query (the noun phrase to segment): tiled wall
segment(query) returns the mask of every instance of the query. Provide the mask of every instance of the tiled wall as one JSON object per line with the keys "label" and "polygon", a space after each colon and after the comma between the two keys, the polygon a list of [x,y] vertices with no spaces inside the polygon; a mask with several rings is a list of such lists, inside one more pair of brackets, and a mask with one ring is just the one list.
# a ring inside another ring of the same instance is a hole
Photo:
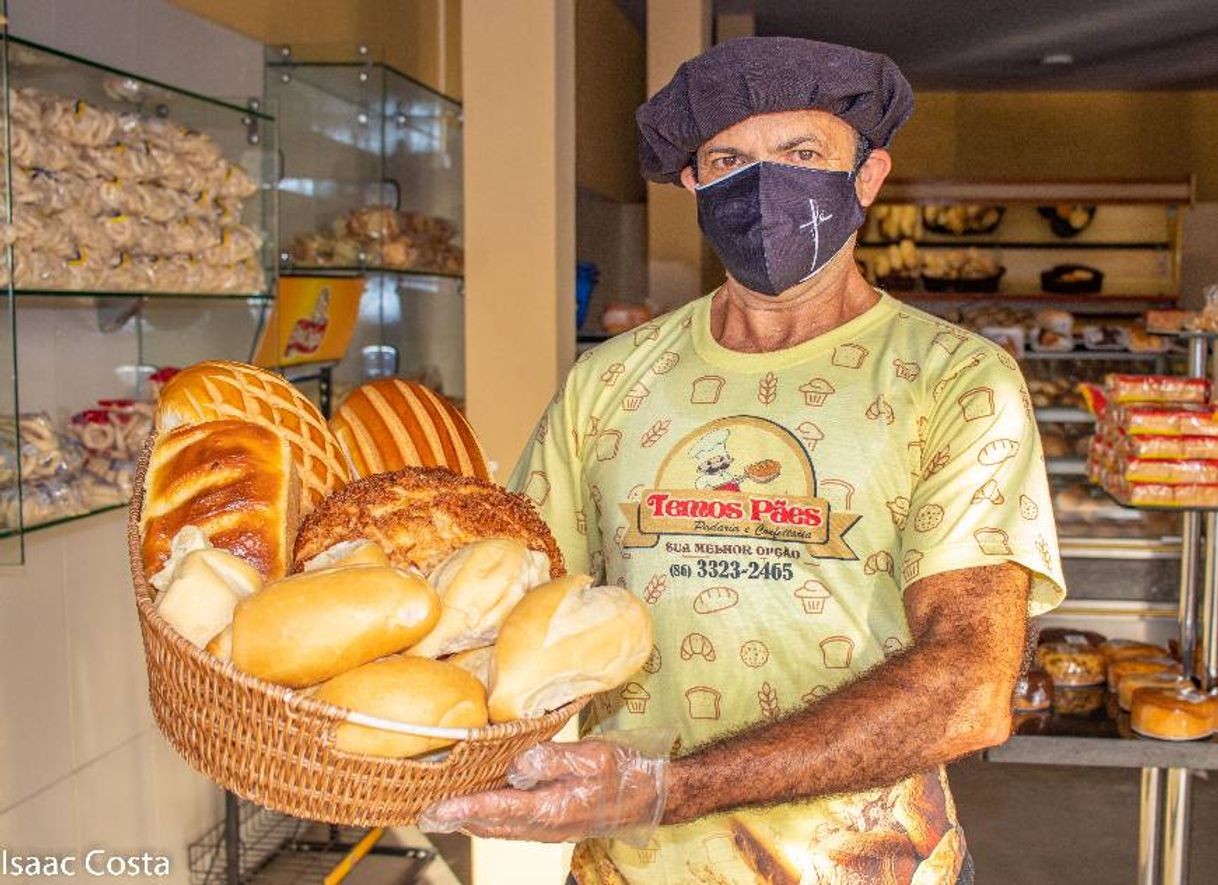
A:
{"label": "tiled wall", "polygon": [[[110,513],[27,536],[25,566],[0,568],[0,846],[14,854],[81,853],[98,846],[115,853],[148,851],[171,856],[171,877],[155,881],[189,882],[185,847],[221,817],[221,794],[173,753],[152,723],[147,702],[144,666],[126,559],[125,514]],[[8,0],[13,34],[203,93],[243,99],[261,92],[262,49],[254,42],[175,8],[163,0]],[[18,326],[23,406],[46,409],[61,416],[88,403],[33,402],[63,393],[65,385],[38,384],[39,359],[55,345],[37,339],[52,325],[33,321]],[[78,350],[72,365],[84,378],[111,371],[112,349],[91,347]]]}

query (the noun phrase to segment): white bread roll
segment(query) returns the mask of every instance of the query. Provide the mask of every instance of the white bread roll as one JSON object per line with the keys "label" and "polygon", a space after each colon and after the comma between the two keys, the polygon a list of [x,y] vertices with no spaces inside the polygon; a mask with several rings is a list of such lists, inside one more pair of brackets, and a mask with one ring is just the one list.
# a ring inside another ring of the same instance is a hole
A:
{"label": "white bread roll", "polygon": [[628,591],[616,586],[595,587],[587,575],[571,575],[545,584],[527,593],[504,621],[495,648],[489,705],[491,721],[498,722],[540,715],[583,695],[608,690],[625,683],[649,657],[653,640],[652,621],[643,603]]}
{"label": "white bread roll", "polygon": [[202,529],[194,525],[187,525],[180,529],[172,538],[170,544],[170,555],[161,570],[149,579],[149,584],[160,592],[166,591],[173,580],[177,567],[188,554],[198,550],[208,549],[212,546]]}
{"label": "white bread roll", "polygon": [[176,563],[172,579],[166,591],[157,597],[156,606],[159,613],[179,634],[201,649],[231,622],[234,609],[240,600],[259,591],[263,585],[258,571],[235,555],[219,549],[207,548],[188,553]]}
{"label": "white bread roll", "polygon": [[[318,687],[313,694],[316,699],[369,715],[404,723],[436,727],[473,728],[485,726],[488,722],[484,687],[471,675],[453,664],[416,657],[396,656],[363,665],[338,676]],[[391,757],[403,757],[421,754],[451,744],[451,740],[413,736],[354,724],[342,724],[336,731],[336,747],[346,752]]]}
{"label": "white bread roll", "polygon": [[308,572],[326,568],[332,568],[356,565],[366,565],[389,566],[390,562],[384,550],[378,544],[366,539],[358,539],[336,543],[331,547],[304,563],[302,571]]}
{"label": "white bread roll", "polygon": [[489,646],[463,651],[445,658],[442,661],[459,667],[475,676],[489,692],[491,670],[494,658],[494,646]]}
{"label": "white bread roll", "polygon": [[530,550],[522,541],[512,538],[489,538],[466,545],[445,558],[432,572],[429,581],[440,597],[442,606],[440,618],[435,628],[419,643],[409,650],[411,655],[434,658],[493,643],[504,619],[526,592],[549,578],[550,564],[547,554]]}
{"label": "white bread roll", "polygon": [[391,567],[360,565],[298,574],[270,583],[260,593],[239,602],[232,621],[232,663],[245,673],[290,687],[304,687],[324,681],[362,664],[409,647],[429,632],[439,617],[439,598],[422,577]]}
{"label": "white bread roll", "polygon": [[222,661],[229,662],[232,658],[232,626],[230,622],[222,631],[214,636],[208,643],[205,649],[208,653]]}

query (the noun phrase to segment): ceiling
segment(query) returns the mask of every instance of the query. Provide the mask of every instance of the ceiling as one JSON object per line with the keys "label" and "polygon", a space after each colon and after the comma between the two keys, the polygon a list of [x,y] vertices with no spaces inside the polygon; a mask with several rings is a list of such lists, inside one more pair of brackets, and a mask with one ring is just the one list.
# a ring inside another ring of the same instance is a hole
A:
{"label": "ceiling", "polygon": [[[1218,0],[929,0],[714,0],[715,13],[753,12],[758,35],[793,35],[853,45],[890,54],[917,88],[925,90],[1101,90],[1218,89]],[[638,25],[644,25],[645,0],[618,0]],[[1041,59],[1055,54],[1073,57],[1070,64],[1045,64]]]}

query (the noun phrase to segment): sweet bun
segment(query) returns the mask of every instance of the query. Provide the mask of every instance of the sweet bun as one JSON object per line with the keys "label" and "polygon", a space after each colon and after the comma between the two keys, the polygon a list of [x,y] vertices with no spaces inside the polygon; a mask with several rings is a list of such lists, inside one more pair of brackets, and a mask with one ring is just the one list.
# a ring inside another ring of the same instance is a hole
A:
{"label": "sweet bun", "polygon": [[528,590],[549,579],[550,569],[548,557],[543,553],[531,550],[521,541],[514,538],[490,538],[474,542],[449,555],[429,576],[429,582],[439,595],[442,607],[439,621],[432,631],[410,650],[410,654],[434,658],[494,643],[503,621]]}
{"label": "sweet bun", "polygon": [[1192,740],[1207,737],[1213,734],[1218,713],[1218,697],[1198,691],[1194,688],[1142,687],[1133,692],[1131,702],[1131,727],[1136,733],[1149,737],[1167,740]]}
{"label": "sweet bun", "polygon": [[223,550],[208,548],[194,551],[184,556],[176,566],[167,590],[157,596],[155,604],[158,612],[179,634],[201,649],[231,622],[233,610],[240,600],[257,592],[262,586],[261,577],[255,569],[243,560]]}
{"label": "sweet bun", "polygon": [[[477,728],[487,725],[487,710],[484,687],[474,676],[457,666],[444,662],[415,657],[396,656],[365,664],[335,677],[313,691],[315,699],[368,715],[414,725],[453,728]],[[351,753],[387,757],[405,757],[418,755],[452,744],[452,740],[414,736],[345,722],[337,728],[335,738],[336,749]]]}
{"label": "sweet bun", "polygon": [[368,565],[387,566],[391,564],[385,552],[375,543],[364,539],[357,539],[338,543],[304,563],[302,571],[307,572],[325,568],[332,568],[355,565]]}
{"label": "sweet bun", "polygon": [[354,478],[398,470],[408,466],[445,467],[456,473],[489,480],[490,476],[485,457],[468,422],[452,403],[423,385],[395,378],[377,380],[364,384],[348,395],[328,423],[350,464]]}
{"label": "sweet bun", "polygon": [[272,372],[243,363],[224,361],[204,361],[189,367],[176,374],[163,389],[157,403],[155,426],[161,431],[221,419],[241,419],[272,429],[288,442],[301,484],[300,510],[302,515],[308,512],[328,494],[345,484],[349,477],[347,464],[336,441],[317,408],[289,382]]}
{"label": "sweet bun", "polygon": [[548,582],[527,593],[503,622],[495,649],[489,704],[491,721],[500,722],[539,715],[581,696],[618,687],[634,674],[650,656],[653,639],[651,619],[643,603],[628,591],[616,586],[595,586],[588,575],[574,575]]}
{"label": "sweet bun", "polygon": [[400,471],[376,475],[356,481],[326,499],[302,523],[296,537],[294,557],[295,569],[340,541],[367,539],[382,547],[395,567],[413,567],[430,574],[449,554],[473,542],[488,537],[518,538],[530,549],[548,555],[552,578],[563,574],[563,561],[556,541],[527,498],[476,478],[460,476],[444,468],[407,468]]}
{"label": "sweet bun", "polygon": [[240,602],[234,613],[232,628],[232,662],[240,671],[288,687],[308,687],[375,659],[404,650],[426,635],[439,618],[439,601],[433,589],[419,576],[395,568],[363,565],[301,573],[269,584],[259,593]]}
{"label": "sweet bun", "polygon": [[210,545],[230,552],[254,566],[265,579],[273,580],[286,574],[297,517],[296,504],[298,498],[294,468],[288,444],[271,429],[241,420],[221,420],[180,428],[158,435],[151,451],[145,479],[144,501],[140,517],[141,548],[144,573],[163,585],[162,570],[173,554],[173,541],[187,527],[196,527]]}

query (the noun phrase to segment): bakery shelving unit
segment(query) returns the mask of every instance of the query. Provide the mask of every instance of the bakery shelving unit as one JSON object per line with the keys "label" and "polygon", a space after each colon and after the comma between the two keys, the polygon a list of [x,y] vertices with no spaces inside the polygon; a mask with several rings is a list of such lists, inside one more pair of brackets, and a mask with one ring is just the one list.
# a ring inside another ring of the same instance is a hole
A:
{"label": "bakery shelving unit", "polygon": [[[1218,734],[1206,740],[1177,742],[1142,739],[1122,729],[1122,713],[1115,721],[1104,719],[1089,732],[1085,724],[1061,716],[1044,734],[1015,734],[1002,746],[986,752],[987,759],[997,762],[1140,768],[1141,774],[1138,885],[1182,885],[1189,881],[1190,770],[1218,770]],[[1218,688],[1218,509],[1182,509],[1176,636],[1184,674],[1196,679],[1205,692]],[[1187,376],[1218,380],[1218,334],[1188,332],[1175,335],[1188,348]]]}
{"label": "bakery shelving unit", "polygon": [[[385,373],[418,379],[458,402],[464,399],[463,273],[459,258],[463,212],[462,104],[380,61],[376,47],[277,46],[268,48],[265,92],[278,117],[283,147],[283,169],[279,185],[280,227],[279,258],[282,275],[345,275],[365,278],[357,328],[347,355],[331,372],[336,403],[347,389]],[[379,210],[392,210],[438,221],[431,232],[396,231],[394,216]],[[359,238],[342,224],[352,212],[363,212]]]}
{"label": "bakery shelving unit", "polygon": [[[920,254],[974,248],[990,254],[1006,269],[997,292],[926,292],[919,281],[912,291],[889,290],[894,297],[951,320],[967,322],[997,308],[1029,315],[1044,309],[1068,310],[1076,316],[1076,327],[1086,323],[1128,324],[1147,310],[1175,308],[1179,298],[1182,216],[1194,199],[1191,177],[1164,181],[1041,181],[1037,182],[896,180],[885,185],[880,204],[916,206],[916,224],[909,234]],[[1181,542],[1176,516],[1125,513],[1083,485],[1082,441],[1091,431],[1092,420],[1072,393],[1074,381],[1098,379],[1106,372],[1161,373],[1183,368],[1184,347],[1176,342],[1167,353],[1087,349],[1080,340],[1070,352],[1054,352],[1026,347],[1020,364],[1030,383],[1053,382],[1058,392],[1033,396],[1042,435],[1080,446],[1046,459],[1055,490],[1062,552],[1074,616],[1083,607],[1101,623],[1124,619],[1136,622],[1136,629],[1154,631],[1159,615],[1172,604]],[[972,204],[1003,207],[1001,218],[991,232],[956,235],[929,230],[920,211],[927,205]],[[1063,294],[1042,291],[1040,273],[1056,264],[1087,264],[1105,272],[1101,293]],[[1097,207],[1089,225],[1072,237],[1057,236],[1038,207],[1073,204]],[[897,240],[883,235],[877,221],[870,218],[859,239],[858,257],[869,266]]]}
{"label": "bakery shelving unit", "polygon": [[[149,399],[152,370],[208,358],[248,359],[269,313],[276,270],[276,126],[259,99],[209,97],[11,36],[0,32],[0,76],[3,80],[3,218],[6,232],[0,331],[0,493],[7,493],[10,518],[0,520],[0,565],[23,562],[25,534],[125,507],[118,482],[105,500],[82,491],[85,471],[70,474],[52,487],[27,472],[24,483],[4,470],[20,470],[18,415],[46,413],[59,433],[66,433],[68,417],[105,399]],[[139,154],[144,166],[122,165],[122,157]],[[204,170],[228,170],[221,185]],[[100,124],[87,134],[77,129],[91,119]]]}

